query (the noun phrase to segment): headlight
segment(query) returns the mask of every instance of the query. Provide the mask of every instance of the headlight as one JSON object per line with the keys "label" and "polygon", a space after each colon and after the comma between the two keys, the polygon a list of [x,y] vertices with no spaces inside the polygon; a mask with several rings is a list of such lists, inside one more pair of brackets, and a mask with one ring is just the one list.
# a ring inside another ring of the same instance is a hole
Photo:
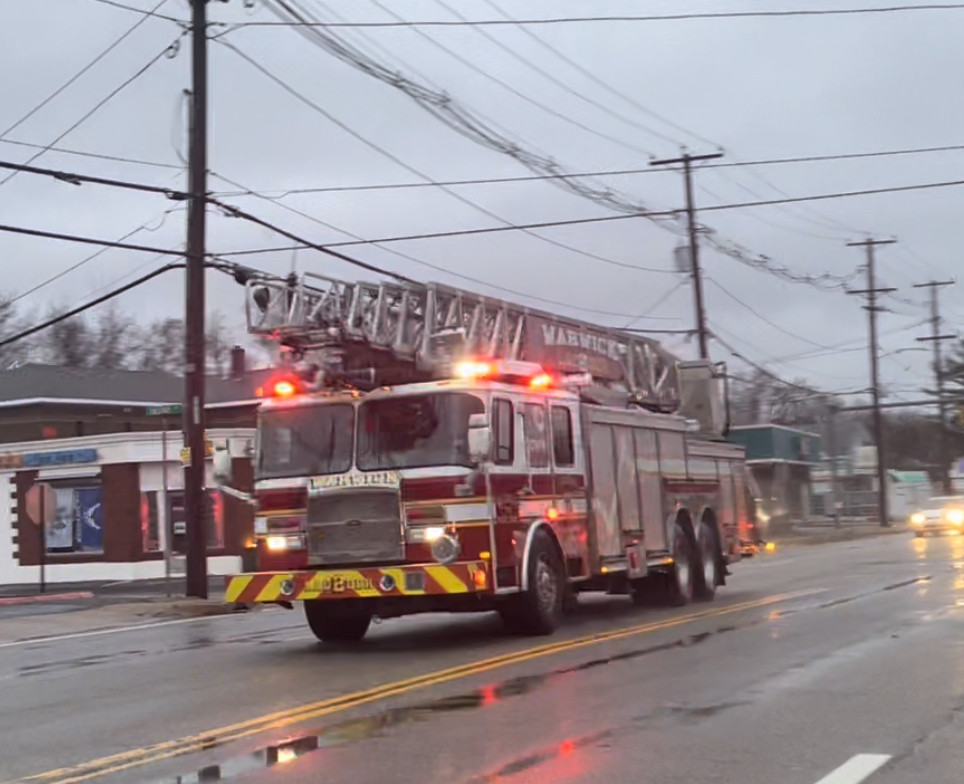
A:
{"label": "headlight", "polygon": [[921,513],[918,512],[913,514],[910,519],[911,525],[922,525],[925,520],[925,516]]}
{"label": "headlight", "polygon": [[412,543],[430,543],[435,541],[444,536],[446,532],[444,527],[436,526],[428,526],[426,527],[412,527],[408,529],[408,541]]}
{"label": "headlight", "polygon": [[947,511],[946,516],[948,521],[955,525],[960,525],[964,524],[964,510],[958,509],[952,509]]}
{"label": "headlight", "polygon": [[302,535],[279,535],[275,536],[270,536],[266,538],[267,548],[271,551],[277,552],[291,550],[304,549],[304,539]]}

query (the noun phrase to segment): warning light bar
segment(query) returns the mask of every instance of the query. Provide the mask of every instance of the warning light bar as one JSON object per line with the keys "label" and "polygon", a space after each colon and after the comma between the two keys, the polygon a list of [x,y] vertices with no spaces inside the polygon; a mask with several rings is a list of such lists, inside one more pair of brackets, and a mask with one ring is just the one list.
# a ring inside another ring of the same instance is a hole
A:
{"label": "warning light bar", "polygon": [[266,397],[287,398],[296,395],[300,390],[299,386],[295,380],[284,378],[270,382],[266,387],[258,387],[256,393],[258,397]]}

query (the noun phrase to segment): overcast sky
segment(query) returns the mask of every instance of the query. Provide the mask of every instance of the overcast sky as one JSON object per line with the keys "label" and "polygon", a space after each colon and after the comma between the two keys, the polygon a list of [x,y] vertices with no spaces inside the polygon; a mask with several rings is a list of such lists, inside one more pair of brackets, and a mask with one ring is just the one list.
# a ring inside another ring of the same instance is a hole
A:
{"label": "overcast sky", "polygon": [[[649,155],[676,156],[684,143],[694,154],[724,148],[728,162],[962,144],[964,51],[959,44],[964,9],[872,15],[568,24],[528,27],[539,41],[515,27],[356,28],[333,31],[396,71],[445,91],[474,115],[573,172],[646,167]],[[784,206],[705,212],[701,220],[720,235],[799,273],[850,275],[863,263],[862,250],[845,246],[872,233],[901,241],[879,249],[879,283],[901,289],[880,318],[883,375],[890,397],[909,399],[928,382],[928,356],[913,337],[927,333],[925,295],[911,284],[958,275],[961,192],[944,188]],[[539,231],[541,235],[605,258],[664,272],[633,270],[592,259],[519,232],[405,242],[390,246],[454,273],[432,271],[377,247],[354,248],[353,255],[419,279],[467,285],[456,273],[574,306],[551,310],[618,326],[646,310],[636,327],[683,330],[693,325],[692,288],[673,269],[674,232],[641,218]],[[210,170],[272,197],[291,189],[410,182],[419,179],[298,100],[227,48],[212,42]],[[703,247],[709,327],[740,353],[782,375],[835,391],[867,387],[866,316],[857,298],[780,280]],[[251,26],[223,37],[368,141],[436,180],[519,176],[530,173],[516,162],[456,134],[400,92],[329,56],[290,28]],[[9,127],[138,21],[138,15],[91,0],[0,0],[0,132]],[[292,195],[273,201],[240,195],[227,200],[321,244],[349,237],[283,207],[287,206],[364,238],[499,225],[495,219],[435,188]],[[0,223],[114,239],[146,224],[130,241],[171,249],[183,244],[184,211],[158,196],[69,184],[23,174],[0,186]],[[962,151],[817,163],[705,169],[696,176],[700,206],[961,179]],[[190,84],[187,39],[173,57],[161,59],[59,143],[59,147],[179,165],[184,149],[183,89]],[[97,65],[34,116],[0,139],[0,160],[25,161],[37,151],[4,140],[49,144],[181,35],[175,23],[150,18]],[[873,6],[872,0],[595,0],[443,0],[470,18],[527,17]],[[463,186],[456,192],[501,218],[518,223],[611,215],[603,207],[542,182]],[[162,263],[149,254],[112,250],[22,300],[24,307],[74,304]],[[21,293],[91,254],[90,247],[3,233],[0,242],[6,292]],[[184,188],[183,171],[47,152],[36,165]],[[677,208],[683,201],[683,180],[675,171],[605,177],[602,182],[653,208]],[[183,299],[179,272],[124,296],[120,305],[144,318],[180,315]],[[213,252],[288,245],[284,238],[211,212],[207,244]],[[246,257],[246,263],[277,272],[309,269],[354,279],[370,275],[312,251]],[[300,0],[323,19],[392,20],[373,0]],[[209,301],[242,328],[242,290],[228,278],[211,274]],[[277,20],[258,0],[210,4],[213,20],[237,22]],[[438,0],[380,0],[405,19],[454,19]],[[961,285],[941,290],[947,332],[957,332],[964,315]],[[539,43],[551,45],[634,103],[605,90]],[[159,12],[186,18],[186,0],[168,0]],[[664,342],[682,356],[693,356],[695,344],[674,338]],[[742,366],[720,343],[712,344],[713,357]],[[568,92],[522,61],[526,60],[568,86]],[[211,190],[237,190],[213,176]],[[577,306],[628,315],[589,315]],[[159,0],[126,0],[146,10]]]}

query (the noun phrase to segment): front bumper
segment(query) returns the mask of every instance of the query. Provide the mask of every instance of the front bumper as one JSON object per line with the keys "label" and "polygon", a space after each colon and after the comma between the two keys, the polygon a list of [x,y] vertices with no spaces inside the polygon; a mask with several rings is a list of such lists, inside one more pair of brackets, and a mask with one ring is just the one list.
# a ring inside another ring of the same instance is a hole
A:
{"label": "front bumper", "polygon": [[486,561],[472,561],[446,565],[428,564],[352,569],[309,569],[291,572],[259,572],[235,575],[227,579],[225,602],[241,604],[322,599],[326,600],[485,593],[492,587]]}

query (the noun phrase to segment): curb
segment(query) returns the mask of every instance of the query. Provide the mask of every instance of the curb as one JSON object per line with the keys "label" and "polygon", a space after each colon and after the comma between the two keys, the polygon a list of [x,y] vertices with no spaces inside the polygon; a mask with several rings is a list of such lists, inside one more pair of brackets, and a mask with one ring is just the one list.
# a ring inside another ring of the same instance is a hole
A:
{"label": "curb", "polygon": [[88,599],[93,599],[93,592],[68,592],[70,593],[48,594],[36,594],[12,596],[0,597],[0,606],[56,601],[64,601]]}
{"label": "curb", "polygon": [[895,526],[887,529],[877,529],[866,531],[839,530],[816,534],[791,536],[784,538],[776,538],[772,541],[779,547],[802,545],[813,545],[852,541],[863,539],[896,535],[909,532],[904,528]]}

